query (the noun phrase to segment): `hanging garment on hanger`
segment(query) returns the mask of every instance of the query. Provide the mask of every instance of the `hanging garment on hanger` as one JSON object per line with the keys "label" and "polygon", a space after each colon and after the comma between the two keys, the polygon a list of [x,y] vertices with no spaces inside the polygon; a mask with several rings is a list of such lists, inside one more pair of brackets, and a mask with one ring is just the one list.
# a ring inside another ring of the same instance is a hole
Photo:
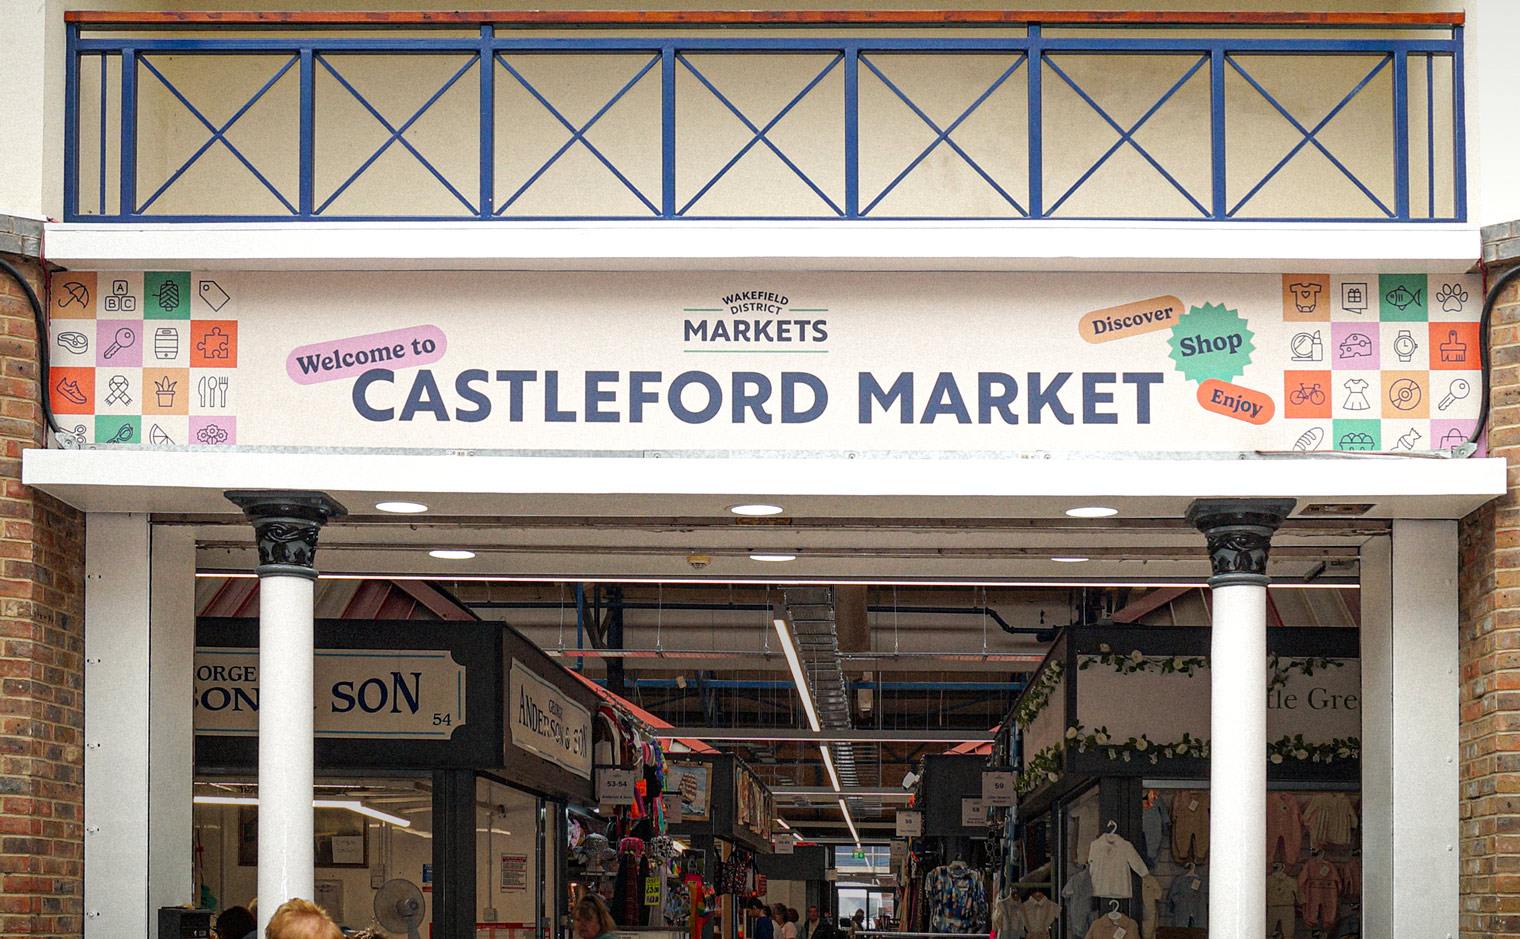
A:
{"label": "hanging garment on hanger", "polygon": [[1266,938],[1272,939],[1279,930],[1283,939],[1295,939],[1296,919],[1296,907],[1303,899],[1297,880],[1281,871],[1268,875],[1266,883],[1267,925]]}
{"label": "hanging garment on hanger", "polygon": [[988,905],[984,882],[980,872],[959,861],[931,871],[925,883],[925,891],[931,906],[930,933],[959,933],[982,932],[988,919]]}
{"label": "hanging garment on hanger", "polygon": [[1088,863],[1093,885],[1093,894],[1098,897],[1127,899],[1133,896],[1130,870],[1142,877],[1149,873],[1149,869],[1131,843],[1115,834],[1106,834],[1100,836],[1091,843],[1088,850]]}
{"label": "hanging garment on hanger", "polygon": [[1060,914],[1060,906],[1044,896],[1035,896],[1025,901],[1020,909],[1026,928],[1027,939],[1050,939],[1049,928]]}
{"label": "hanging garment on hanger", "polygon": [[1157,863],[1161,847],[1165,840],[1165,832],[1169,825],[1167,811],[1159,794],[1149,807],[1142,812],[1141,818],[1145,859],[1149,865],[1153,866]]}
{"label": "hanging garment on hanger", "polygon": [[1209,794],[1205,791],[1181,790],[1174,797],[1172,808],[1172,850],[1174,863],[1183,864],[1190,860],[1200,863],[1206,862],[1209,848]]}
{"label": "hanging garment on hanger", "polygon": [[1147,875],[1142,880],[1141,890],[1142,904],[1142,921],[1141,930],[1143,939],[1155,939],[1157,927],[1159,923],[1159,908],[1164,898],[1164,892],[1159,880],[1154,875]]}
{"label": "hanging garment on hanger", "polygon": [[992,926],[998,935],[998,939],[1025,939],[1026,928],[1021,910],[1022,904],[1016,891],[1009,891],[998,898],[992,907]]}
{"label": "hanging garment on hanger", "polygon": [[1362,865],[1359,857],[1353,857],[1342,866],[1340,871],[1342,880],[1341,895],[1348,897],[1360,897],[1362,892]]}
{"label": "hanging garment on hanger", "polygon": [[1167,904],[1170,913],[1172,926],[1181,927],[1195,926],[1206,927],[1208,922],[1207,902],[1208,896],[1207,880],[1202,873],[1190,874],[1185,872],[1175,877],[1168,891]]}
{"label": "hanging garment on hanger", "polygon": [[1312,847],[1326,844],[1343,845],[1350,844],[1352,840],[1352,831],[1358,827],[1358,818],[1349,796],[1342,792],[1330,793],[1320,793],[1311,797],[1304,808],[1303,815],[1310,832]]}
{"label": "hanging garment on hanger", "polygon": [[1085,935],[1096,913],[1093,908],[1093,882],[1089,865],[1082,865],[1067,881],[1061,891],[1061,896],[1065,899],[1067,930],[1067,936],[1071,939],[1080,939]]}
{"label": "hanging garment on hanger", "polygon": [[1134,920],[1126,915],[1121,914],[1116,917],[1106,914],[1100,916],[1094,921],[1086,934],[1084,939],[1133,939],[1140,934],[1140,927]]}
{"label": "hanging garment on hanger", "polygon": [[1293,794],[1282,792],[1270,792],[1267,798],[1267,861],[1270,866],[1275,858],[1279,844],[1282,845],[1284,865],[1291,866],[1296,865],[1301,855],[1304,832],[1303,820],[1298,801]]}
{"label": "hanging garment on hanger", "polygon": [[1337,910],[1337,898],[1342,883],[1336,865],[1321,857],[1309,860],[1298,875],[1298,883],[1303,896],[1303,918],[1307,926],[1328,926],[1334,923]]}

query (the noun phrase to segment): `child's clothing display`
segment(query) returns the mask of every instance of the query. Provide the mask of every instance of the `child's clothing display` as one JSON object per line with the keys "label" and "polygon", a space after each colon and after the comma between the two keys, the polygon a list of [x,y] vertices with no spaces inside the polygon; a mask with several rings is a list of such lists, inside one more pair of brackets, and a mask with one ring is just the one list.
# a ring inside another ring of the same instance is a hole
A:
{"label": "child's clothing display", "polygon": [[1179,927],[1208,927],[1207,898],[1208,894],[1206,877],[1199,873],[1182,873],[1174,879],[1168,892],[1167,903],[1171,918],[1171,925]]}
{"label": "child's clothing display", "polygon": [[1164,892],[1159,880],[1152,875],[1147,875],[1142,880],[1141,890],[1142,904],[1142,933],[1143,939],[1155,939],[1159,916],[1159,904],[1164,900]]}
{"label": "child's clothing display", "polygon": [[998,939],[1025,939],[1026,927],[1021,909],[1022,905],[1017,892],[1010,891],[997,899],[992,906],[991,925],[998,935]]}
{"label": "child's clothing display", "polygon": [[1172,808],[1172,846],[1173,860],[1180,864],[1190,861],[1203,864],[1207,859],[1209,844],[1209,794],[1205,791],[1181,790],[1174,797]]}
{"label": "child's clothing display", "polygon": [[1293,794],[1282,792],[1269,792],[1267,799],[1267,859],[1269,866],[1273,861],[1280,845],[1282,846],[1283,862],[1286,866],[1294,866],[1298,861],[1302,850],[1303,832],[1303,820],[1298,801]]}
{"label": "child's clothing display", "polygon": [[1302,814],[1310,832],[1311,846],[1318,846],[1327,844],[1344,845],[1351,843],[1353,830],[1358,827],[1358,818],[1349,796],[1343,792],[1316,794],[1310,798]]}
{"label": "child's clothing display", "polygon": [[1267,939],[1271,939],[1280,934],[1283,939],[1294,939],[1296,926],[1296,908],[1302,898],[1298,883],[1295,879],[1282,871],[1278,871],[1268,876],[1266,886],[1267,920]]}
{"label": "child's clothing display", "polygon": [[1360,897],[1362,890],[1362,869],[1360,857],[1353,857],[1341,866],[1342,887],[1341,892],[1343,896],[1352,897]]}
{"label": "child's clothing display", "polygon": [[1149,873],[1149,869],[1130,842],[1116,834],[1111,833],[1100,836],[1091,843],[1088,850],[1088,864],[1093,886],[1093,895],[1098,897],[1127,899],[1133,896],[1130,870],[1142,877]]}
{"label": "child's clothing display", "polygon": [[1298,875],[1298,882],[1303,898],[1303,919],[1307,926],[1331,926],[1336,918],[1338,894],[1341,886],[1341,878],[1335,865],[1321,857],[1315,857],[1308,861]]}
{"label": "child's clothing display", "polygon": [[1167,810],[1158,794],[1148,807],[1143,810],[1141,818],[1145,859],[1149,865],[1154,866],[1158,859],[1168,825]]}
{"label": "child's clothing display", "polygon": [[987,897],[981,873],[958,861],[948,865],[939,867],[930,872],[925,881],[925,893],[930,906],[930,933],[966,933],[983,931],[988,917]]}
{"label": "child's clothing display", "polygon": [[1049,939],[1049,927],[1059,916],[1060,906],[1042,895],[1035,895],[1025,901],[1020,909],[1026,929],[1027,939]]}
{"label": "child's clothing display", "polygon": [[1096,914],[1092,905],[1094,888],[1090,870],[1087,865],[1083,865],[1068,879],[1061,892],[1061,896],[1066,900],[1067,922],[1067,934],[1070,939],[1083,939]]}
{"label": "child's clothing display", "polygon": [[1102,915],[1095,920],[1086,935],[1084,939],[1134,939],[1139,933],[1139,926],[1134,920],[1127,916],[1120,914],[1116,915]]}

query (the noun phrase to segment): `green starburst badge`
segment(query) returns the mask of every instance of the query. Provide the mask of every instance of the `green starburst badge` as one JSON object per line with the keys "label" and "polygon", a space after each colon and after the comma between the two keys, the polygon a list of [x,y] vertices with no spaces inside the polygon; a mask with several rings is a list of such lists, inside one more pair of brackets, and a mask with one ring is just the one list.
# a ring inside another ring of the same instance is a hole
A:
{"label": "green starburst badge", "polygon": [[1218,304],[1206,304],[1191,309],[1179,317],[1169,341],[1172,351],[1170,355],[1186,379],[1197,382],[1213,379],[1228,382],[1243,374],[1254,350],[1254,334],[1237,311]]}

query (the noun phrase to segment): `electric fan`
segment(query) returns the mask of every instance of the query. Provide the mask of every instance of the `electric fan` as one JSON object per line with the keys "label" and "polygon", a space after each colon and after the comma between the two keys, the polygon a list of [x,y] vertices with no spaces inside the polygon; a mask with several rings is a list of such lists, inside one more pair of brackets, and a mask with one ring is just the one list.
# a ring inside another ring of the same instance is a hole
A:
{"label": "electric fan", "polygon": [[424,905],[422,892],[418,886],[406,879],[396,878],[385,882],[375,895],[374,912],[379,923],[387,932],[404,933],[411,939],[420,939],[419,927],[424,920]]}

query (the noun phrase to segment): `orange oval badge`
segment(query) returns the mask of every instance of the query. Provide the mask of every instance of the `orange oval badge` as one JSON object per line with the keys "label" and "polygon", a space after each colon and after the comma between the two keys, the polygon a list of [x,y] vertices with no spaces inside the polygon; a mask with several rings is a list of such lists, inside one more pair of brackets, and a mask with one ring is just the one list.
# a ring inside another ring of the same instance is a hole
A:
{"label": "orange oval badge", "polygon": [[1207,410],[1250,423],[1258,425],[1267,423],[1275,413],[1274,401],[1266,394],[1258,391],[1215,379],[1208,379],[1200,385],[1197,395],[1199,404]]}
{"label": "orange oval badge", "polygon": [[1088,343],[1100,343],[1170,328],[1175,325],[1179,316],[1185,312],[1181,300],[1174,296],[1163,296],[1090,312],[1079,320],[1079,334]]}

